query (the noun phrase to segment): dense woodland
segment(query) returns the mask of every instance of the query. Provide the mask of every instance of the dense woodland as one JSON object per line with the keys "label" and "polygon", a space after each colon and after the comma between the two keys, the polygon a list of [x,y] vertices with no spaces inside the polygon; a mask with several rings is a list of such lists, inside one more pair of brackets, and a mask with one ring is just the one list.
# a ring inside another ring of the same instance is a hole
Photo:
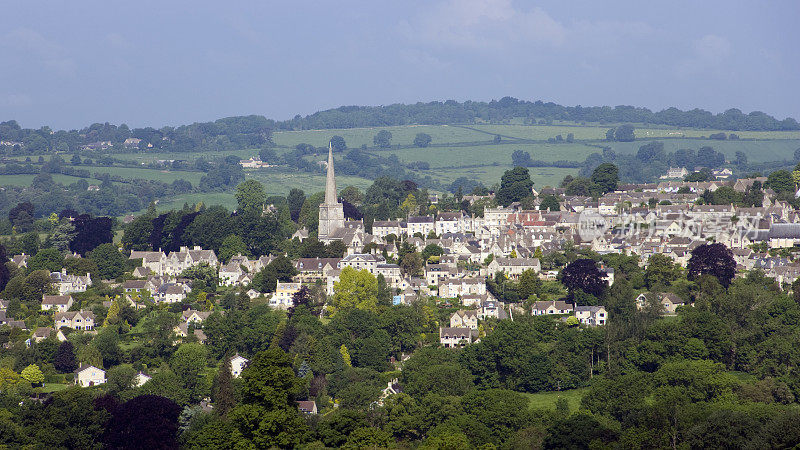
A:
{"label": "dense woodland", "polygon": [[670,108],[655,113],[646,108],[639,108],[631,106],[601,107],[564,106],[553,103],[522,101],[509,96],[498,101],[482,102],[467,101],[462,103],[455,101],[420,103],[409,105],[399,104],[374,107],[348,106],[316,113],[304,118],[297,116],[286,124],[293,129],[314,129],[419,124],[471,123],[478,121],[501,121],[521,117],[544,122],[556,120],[579,122],[612,123],[638,123],[731,130],[798,130],[800,126],[795,119],[789,118],[780,121],[762,112],[743,113],[737,109],[730,109],[717,115],[700,109],[682,111],[676,108]]}

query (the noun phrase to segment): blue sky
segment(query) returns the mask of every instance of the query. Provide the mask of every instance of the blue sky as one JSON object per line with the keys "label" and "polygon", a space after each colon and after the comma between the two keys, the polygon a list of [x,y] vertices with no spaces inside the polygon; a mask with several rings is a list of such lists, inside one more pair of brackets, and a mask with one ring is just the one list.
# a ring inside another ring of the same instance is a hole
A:
{"label": "blue sky", "polygon": [[736,1],[644,2],[462,0],[234,2],[184,1],[7,1],[0,16],[0,120],[16,119],[25,127],[77,128],[96,122],[126,123],[133,127],[183,124],[235,115],[260,114],[279,120],[342,105],[369,105],[438,100],[487,100],[509,96],[530,100],[539,99],[569,105],[633,105],[659,109],[674,106],[684,109],[697,107],[717,112],[733,107],[800,119],[800,1],[740,2]]}

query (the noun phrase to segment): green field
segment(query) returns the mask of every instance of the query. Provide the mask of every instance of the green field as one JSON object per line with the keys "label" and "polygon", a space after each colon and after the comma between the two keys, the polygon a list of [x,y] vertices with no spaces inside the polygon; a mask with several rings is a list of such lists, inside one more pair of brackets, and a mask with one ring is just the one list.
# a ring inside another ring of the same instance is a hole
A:
{"label": "green field", "polygon": [[[259,149],[244,149],[242,150],[227,150],[185,153],[187,152],[155,152],[133,153],[117,154],[113,155],[116,159],[136,162],[139,163],[149,163],[166,160],[183,160],[192,161],[199,158],[203,158],[207,160],[233,155],[241,159],[246,159],[258,155]],[[288,150],[278,148],[274,150],[279,154]]]}
{"label": "green field", "polygon": [[406,162],[421,161],[429,163],[432,168],[473,166],[478,165],[511,164],[511,156],[514,151],[521,150],[528,152],[532,159],[552,162],[557,160],[582,161],[590,154],[600,151],[598,148],[578,143],[548,144],[501,144],[474,146],[462,146],[401,149],[375,152],[381,156],[386,157],[390,154],[396,154],[401,161]]}
{"label": "green field", "polygon": [[[729,160],[734,160],[736,151],[741,151],[746,154],[750,162],[760,162],[785,160],[794,161],[794,151],[800,148],[800,140],[785,139],[781,140],[728,140],[724,141],[704,139],[663,139],[665,153],[673,152],[679,149],[692,149],[696,150],[703,146],[711,146],[716,150],[724,153]],[[611,147],[619,154],[635,154],[639,147],[648,142],[647,140],[638,140],[634,142],[603,142],[598,145]]]}
{"label": "green field", "polygon": [[[741,140],[711,140],[706,136],[720,131],[634,124],[637,139],[633,142],[609,142],[605,140],[606,131],[617,124],[581,124],[565,121],[556,121],[551,125],[524,125],[521,117],[501,123],[468,125],[419,125],[320,130],[278,131],[273,133],[272,140],[278,146],[274,150],[280,154],[288,152],[298,144],[305,143],[324,148],[333,135],[343,136],[349,148],[368,147],[371,154],[384,158],[394,155],[403,163],[423,162],[429,164],[429,170],[406,169],[421,177],[429,177],[440,187],[445,188],[460,176],[479,181],[488,187],[498,184],[504,172],[512,167],[512,152],[519,150],[528,152],[533,160],[549,162],[562,161],[583,162],[590,154],[602,151],[602,147],[610,147],[618,154],[635,154],[641,146],[653,140],[663,141],[665,152],[711,146],[732,161],[738,151],[744,152],[750,162],[794,161],[794,153],[800,146],[800,131],[782,132],[735,132]],[[289,167],[277,167],[268,169],[246,170],[244,176],[260,181],[269,195],[285,195],[293,188],[300,188],[308,194],[324,190],[324,173],[303,173]],[[135,167],[80,166],[74,167],[94,173],[107,173],[129,179],[147,179],[169,183],[184,178],[197,188],[204,173],[196,171],[176,171]],[[243,159],[258,155],[258,148],[232,151],[209,151],[193,153],[153,152],[115,154],[111,157],[143,166],[159,160],[183,160],[191,162],[201,157],[209,160],[230,155]],[[162,210],[200,202],[209,205],[220,204],[232,209],[236,204],[232,190],[225,193],[194,193],[161,200],[158,207]],[[536,188],[555,186],[567,175],[577,176],[578,168],[534,167],[528,169]],[[364,191],[373,180],[339,174],[336,181],[340,189],[353,184]],[[0,178],[0,185],[29,186],[35,175],[5,175]],[[389,130],[393,136],[391,149],[374,149],[373,138],[379,130]],[[429,148],[413,147],[413,140],[417,133],[427,133],[433,137]],[[53,174],[55,182],[71,184],[80,178]],[[572,132],[575,142],[547,143],[548,139],[560,135],[565,139]],[[305,156],[308,161],[322,161],[325,154]],[[499,143],[492,142],[496,134],[503,137]],[[98,179],[88,178],[90,184],[100,184]],[[32,161],[37,161],[39,156],[31,156]],[[70,155],[62,155],[69,162]],[[26,157],[13,157],[21,161]],[[338,161],[345,155],[337,155]]]}
{"label": "green field", "polygon": [[327,147],[330,139],[336,135],[343,137],[349,148],[359,148],[363,145],[373,146],[373,137],[381,130],[387,130],[392,132],[392,145],[413,145],[413,141],[417,133],[428,133],[432,138],[432,144],[438,144],[460,142],[491,141],[492,137],[484,133],[455,126],[443,125],[439,126],[417,125],[406,126],[319,130],[285,131],[273,133],[272,140],[276,145],[293,147],[301,143],[311,144],[317,147]]}
{"label": "green field", "polygon": [[57,383],[45,383],[43,386],[35,389],[35,392],[47,393],[51,393],[61,391],[71,386],[69,384]]}
{"label": "green field", "polygon": [[554,409],[557,401],[560,398],[566,398],[569,404],[570,410],[572,412],[579,410],[581,400],[588,391],[588,388],[579,388],[581,389],[576,389],[554,392],[525,393],[521,394],[529,399],[529,407],[532,409]]}
{"label": "green field", "polygon": [[[17,175],[0,175],[0,185],[29,186],[32,182],[36,175],[28,174],[21,174]],[[52,178],[54,182],[69,185],[79,180],[84,179],[91,184],[100,184],[99,180],[93,178],[82,178],[59,174],[51,174]]]}
{"label": "green field", "polygon": [[[197,186],[201,178],[204,174],[201,172],[179,171],[139,168],[92,166],[74,166],[80,169],[86,170],[93,175],[96,173],[107,173],[120,176],[124,178],[134,178],[161,181],[166,183],[170,183],[178,179],[184,179],[191,182],[193,186]],[[20,175],[4,175],[0,176],[0,185],[12,185],[29,186],[36,175],[28,174]],[[91,184],[100,184],[99,180],[95,178],[83,178],[60,174],[52,174],[52,177],[55,182],[67,185],[73,183],[78,180],[84,179]]]}
{"label": "green field", "polygon": [[604,139],[607,131],[610,127],[590,126],[558,126],[536,125],[476,125],[470,127],[490,133],[515,138],[533,140],[546,140],[560,134],[565,140],[569,133],[573,133],[575,140],[589,140]]}
{"label": "green field", "polygon": [[[224,193],[215,192],[211,193],[197,193],[183,194],[158,201],[156,208],[159,211],[168,211],[172,209],[181,209],[185,203],[191,205],[202,203],[207,206],[220,205],[225,207],[230,210],[235,209],[237,204],[233,193]],[[135,215],[146,212],[144,208],[143,210],[133,213]]]}
{"label": "green field", "polygon": [[[500,179],[505,171],[514,168],[509,164],[487,166],[466,168],[446,169],[434,169],[418,172],[424,175],[431,175],[433,179],[438,181],[444,185],[448,185],[458,178],[463,177],[479,181],[488,187],[500,183]],[[534,183],[534,187],[538,189],[545,186],[557,186],[563,179],[567,175],[576,176],[579,169],[544,167],[533,167],[528,169]]]}
{"label": "green field", "polygon": [[[258,180],[263,184],[268,195],[286,195],[293,188],[297,188],[301,189],[308,194],[316,192],[324,191],[325,185],[325,174],[313,174],[302,172],[296,172],[286,173],[283,168],[275,168],[258,171],[250,171],[246,172],[246,177]],[[363,191],[372,184],[372,180],[362,178],[343,175],[336,175],[337,188],[342,189],[347,186],[352,185],[357,187]]]}
{"label": "green field", "polygon": [[[308,194],[324,191],[325,179],[324,175],[315,175],[304,173],[286,173],[259,171],[247,172],[246,178],[259,180],[264,186],[267,195],[285,195],[293,188],[299,188]],[[180,195],[159,201],[156,208],[160,211],[167,211],[171,209],[179,209],[186,203],[190,205],[201,203],[207,206],[221,205],[231,210],[236,209],[237,203],[233,192],[213,192],[209,193],[192,193]],[[337,176],[337,186],[341,189],[349,185],[355,185],[363,191],[373,182],[362,178],[343,176]]]}
{"label": "green field", "polygon": [[[604,140],[608,129],[614,125],[588,125],[584,126],[574,125],[475,125],[470,127],[490,133],[522,139],[537,140],[546,140],[560,134],[565,139],[570,132],[576,140]],[[800,139],[800,131],[734,131],[682,128],[657,127],[648,126],[635,128],[636,139],[667,138],[696,138],[707,137],[712,134],[721,132],[737,134],[741,139],[780,140],[791,139]]]}
{"label": "green field", "polygon": [[178,179],[183,179],[191,182],[193,186],[198,186],[201,177],[205,174],[201,172],[177,171],[173,171],[157,169],[118,167],[89,166],[77,166],[88,171],[92,174],[99,173],[107,173],[125,178],[135,178],[159,181],[170,183]]}

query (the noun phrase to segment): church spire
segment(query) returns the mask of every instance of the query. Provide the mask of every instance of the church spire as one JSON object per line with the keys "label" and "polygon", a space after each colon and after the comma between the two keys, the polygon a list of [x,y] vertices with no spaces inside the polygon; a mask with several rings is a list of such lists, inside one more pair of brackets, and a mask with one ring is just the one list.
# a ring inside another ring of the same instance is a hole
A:
{"label": "church spire", "polygon": [[329,150],[327,170],[327,174],[325,194],[325,205],[335,205],[337,202],[337,193],[334,170],[334,164],[332,147],[332,143],[329,143]]}

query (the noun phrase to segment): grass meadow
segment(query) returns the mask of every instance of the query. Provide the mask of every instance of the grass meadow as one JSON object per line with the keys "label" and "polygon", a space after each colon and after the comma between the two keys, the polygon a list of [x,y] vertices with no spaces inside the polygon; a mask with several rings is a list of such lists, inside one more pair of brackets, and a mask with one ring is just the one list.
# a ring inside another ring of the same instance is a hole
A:
{"label": "grass meadow", "polygon": [[552,392],[528,393],[521,394],[529,399],[529,407],[532,409],[554,409],[559,398],[563,398],[567,399],[571,411],[573,412],[579,409],[581,400],[588,390],[588,388],[582,388],[578,389]]}
{"label": "grass meadow", "polygon": [[[728,160],[734,159],[737,151],[743,151],[750,162],[762,162],[787,160],[794,161],[794,151],[800,148],[800,140],[794,139],[768,140],[728,140],[724,141],[705,139],[663,139],[665,153],[673,152],[679,149],[692,149],[697,150],[703,146],[712,146],[715,150],[723,152]],[[648,142],[648,140],[638,140],[633,142],[598,143],[612,148],[619,154],[633,154],[637,152],[640,146]]]}
{"label": "grass meadow", "polygon": [[[605,132],[615,124],[581,124],[557,121],[550,125],[524,125],[522,119],[514,119],[502,124],[448,125],[421,125],[322,130],[280,131],[273,133],[276,153],[283,154],[302,142],[324,148],[332,136],[338,135],[344,138],[349,148],[369,147],[369,153],[385,157],[395,154],[403,163],[426,162],[431,167],[426,170],[415,170],[420,176],[430,176],[444,187],[461,177],[477,180],[490,187],[499,183],[503,172],[511,168],[511,154],[517,150],[527,151],[534,160],[550,162],[562,160],[580,162],[607,145],[619,154],[635,154],[641,146],[654,139],[663,142],[666,153],[685,148],[695,150],[707,145],[724,153],[729,160],[734,159],[737,151],[745,152],[750,162],[794,161],[794,153],[800,146],[800,131],[780,132],[747,131],[733,132],[740,136],[739,140],[710,140],[707,136],[720,131],[634,124],[637,140],[633,142],[605,142]],[[324,190],[324,173],[302,173],[287,167],[245,171],[246,178],[260,181],[269,195],[285,195],[293,188],[300,188],[308,194]],[[128,178],[155,180],[170,183],[178,179],[185,179],[198,186],[203,173],[194,171],[175,171],[134,167],[80,166],[75,167],[92,173],[108,173]],[[232,155],[242,159],[257,155],[258,148],[232,151],[209,151],[193,153],[149,152],[111,155],[138,165],[161,160],[193,160],[199,157],[210,159]],[[179,207],[186,203],[220,204],[233,209],[236,203],[232,192],[222,193],[193,193],[162,200],[158,205],[161,210]],[[555,186],[567,175],[577,175],[578,168],[534,167],[529,169],[536,188]],[[1,175],[0,185],[28,186],[33,181],[34,175]],[[364,178],[339,175],[336,182],[341,189],[351,184],[365,190],[373,181]],[[373,138],[380,129],[392,132],[392,149],[373,149]],[[427,148],[413,147],[413,140],[417,133],[426,133],[432,136],[432,145]],[[548,139],[560,134],[565,139],[570,132],[576,141],[569,143],[547,143]],[[65,184],[73,183],[81,178],[58,174],[53,176],[54,181]],[[325,155],[306,156],[310,160],[323,160]],[[495,135],[503,136],[499,143],[492,142]],[[85,179],[93,185],[100,182],[94,178]],[[26,157],[10,156],[6,158],[22,160]]]}
{"label": "grass meadow", "polygon": [[273,133],[272,140],[276,145],[293,147],[301,143],[310,144],[319,147],[327,147],[330,139],[336,135],[343,137],[349,148],[360,148],[363,144],[373,148],[373,137],[381,130],[387,130],[392,132],[392,145],[413,145],[413,141],[417,133],[426,133],[432,136],[432,144],[484,141],[490,141],[493,137],[483,133],[455,126],[443,125],[439,126],[419,125],[404,126],[342,129],[320,130],[285,131]]}
{"label": "grass meadow", "polygon": [[441,168],[499,164],[506,165],[511,164],[511,156],[514,151],[521,150],[528,152],[532,159],[551,162],[559,160],[576,161],[583,161],[590,153],[599,152],[598,148],[578,143],[548,144],[505,144],[501,143],[476,146],[462,146],[400,149],[384,150],[375,153],[385,157],[391,154],[397,155],[400,160],[404,162],[422,161],[430,164],[431,168]]}

